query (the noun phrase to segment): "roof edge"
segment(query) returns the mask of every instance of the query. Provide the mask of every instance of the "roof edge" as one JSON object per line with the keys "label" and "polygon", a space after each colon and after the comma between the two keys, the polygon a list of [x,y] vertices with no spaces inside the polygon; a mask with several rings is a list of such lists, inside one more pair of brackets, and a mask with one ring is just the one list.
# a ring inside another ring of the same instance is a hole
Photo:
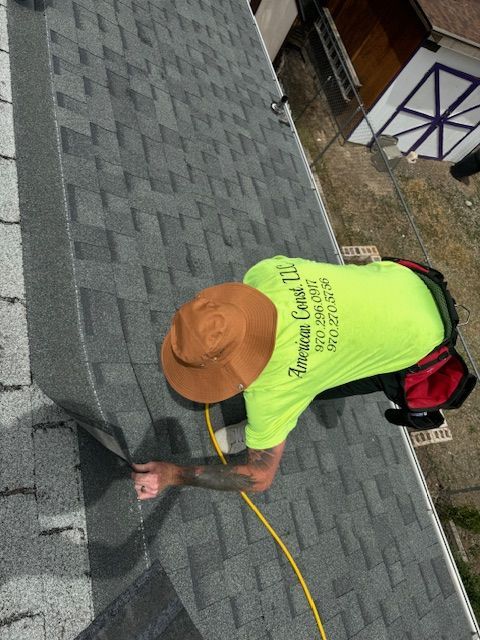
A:
{"label": "roof edge", "polygon": [[[426,501],[429,514],[438,539],[443,551],[444,557],[451,577],[464,612],[470,623],[473,640],[480,638],[480,627],[477,621],[456,564],[449,546],[431,495],[429,491],[425,478],[416,455],[406,427],[402,427],[401,431],[407,453],[423,494]],[[392,402],[391,406],[396,406]]]}
{"label": "roof edge", "polygon": [[475,48],[476,49],[480,49],[480,42],[475,42],[446,30],[439,27],[432,26],[432,30],[441,35],[446,36],[455,40],[459,41]]}
{"label": "roof edge", "polygon": [[409,0],[412,7],[422,23],[430,34],[434,27],[426,14],[423,9],[418,2],[418,0]]}

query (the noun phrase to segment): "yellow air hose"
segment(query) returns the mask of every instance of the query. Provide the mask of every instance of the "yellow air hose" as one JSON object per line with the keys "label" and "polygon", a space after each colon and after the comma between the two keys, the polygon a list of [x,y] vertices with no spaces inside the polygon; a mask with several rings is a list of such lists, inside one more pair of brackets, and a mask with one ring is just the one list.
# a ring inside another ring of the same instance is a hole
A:
{"label": "yellow air hose", "polygon": [[[309,590],[299,569],[288,549],[276,532],[253,502],[250,499],[245,492],[240,492],[241,497],[257,516],[270,534],[279,546],[292,567],[301,585],[314,617],[321,636],[322,640],[327,640],[323,626],[317,609]],[[222,463],[226,465],[227,462],[219,446],[215,436],[210,417],[209,409],[209,405],[205,404],[205,417],[207,426],[212,443]]]}

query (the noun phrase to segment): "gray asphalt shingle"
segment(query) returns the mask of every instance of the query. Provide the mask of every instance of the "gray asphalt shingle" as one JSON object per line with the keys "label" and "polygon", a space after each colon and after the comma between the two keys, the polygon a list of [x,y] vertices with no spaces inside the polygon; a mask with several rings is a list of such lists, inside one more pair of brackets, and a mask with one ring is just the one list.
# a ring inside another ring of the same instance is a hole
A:
{"label": "gray asphalt shingle", "polygon": [[[14,45],[12,70],[20,117],[32,118],[34,100],[39,99],[41,132],[19,133],[20,188],[26,213],[23,231],[30,266],[26,284],[37,379],[48,379],[49,393],[61,404],[98,420],[97,425],[122,437],[135,460],[157,457],[180,461],[211,459],[212,453],[200,408],[174,394],[161,375],[157,352],[174,310],[206,285],[240,278],[255,261],[279,253],[335,261],[335,250],[291,130],[280,123],[268,106],[278,93],[245,2],[198,0],[135,2],[128,0],[81,1],[49,0],[44,15],[30,16],[33,43],[39,56],[30,67]],[[399,432],[384,422],[382,398],[314,402],[290,436],[277,479],[271,489],[256,499],[286,541],[304,573],[325,624],[327,637],[365,639],[429,638],[432,632],[466,640],[470,631]],[[130,482],[100,447],[80,436],[93,586],[97,611],[108,604],[155,558],[159,559],[204,639],[311,639],[316,633],[314,622],[294,575],[262,526],[235,495],[191,489],[169,491],[154,503],[135,505]],[[34,274],[45,267],[48,285],[55,287],[70,315],[49,314]],[[243,409],[236,399],[213,411],[216,426]],[[79,373],[74,381],[62,379],[72,357]],[[25,14],[14,12],[12,34],[20,35]],[[45,184],[64,187],[66,202],[59,191],[45,189]],[[34,198],[38,219],[28,215]],[[55,262],[44,257],[48,249],[56,254]],[[59,149],[53,127],[59,126]],[[55,101],[44,98],[52,88]]]}

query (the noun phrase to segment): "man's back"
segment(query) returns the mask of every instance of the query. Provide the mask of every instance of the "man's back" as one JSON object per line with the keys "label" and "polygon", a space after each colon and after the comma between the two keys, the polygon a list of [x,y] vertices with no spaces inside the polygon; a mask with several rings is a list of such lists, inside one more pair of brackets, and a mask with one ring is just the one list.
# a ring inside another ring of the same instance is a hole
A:
{"label": "man's back", "polygon": [[434,301],[424,283],[411,270],[392,262],[378,262],[363,266],[323,264],[301,259],[278,256],[258,263],[245,274],[244,283],[259,289],[275,303],[278,315],[275,349],[265,369],[245,392],[248,413],[247,444],[252,447],[273,446],[284,439],[297,422],[298,417],[315,396],[326,389],[373,375],[400,370],[415,363],[442,341],[444,329]]}

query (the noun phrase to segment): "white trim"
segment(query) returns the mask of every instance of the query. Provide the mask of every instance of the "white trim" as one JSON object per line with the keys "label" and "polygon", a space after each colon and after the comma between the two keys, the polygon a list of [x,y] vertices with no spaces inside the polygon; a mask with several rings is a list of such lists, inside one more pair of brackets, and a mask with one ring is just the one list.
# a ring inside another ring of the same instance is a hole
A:
{"label": "white trim", "polygon": [[[474,613],[462,582],[456,565],[431,497],[429,493],[427,484],[414,450],[406,428],[401,427],[402,435],[407,452],[410,458],[418,479],[427,504],[427,511],[429,512],[433,525],[437,532],[438,537],[446,556],[448,569],[453,582],[455,586],[466,615],[470,619],[471,625],[472,640],[480,640],[480,628],[476,619]],[[396,406],[392,402],[392,407]]]}
{"label": "white trim", "polygon": [[477,49],[480,49],[480,43],[476,43],[473,41],[463,37],[459,35],[438,27],[433,26],[433,31],[438,33],[449,37],[453,39],[469,45]]}

